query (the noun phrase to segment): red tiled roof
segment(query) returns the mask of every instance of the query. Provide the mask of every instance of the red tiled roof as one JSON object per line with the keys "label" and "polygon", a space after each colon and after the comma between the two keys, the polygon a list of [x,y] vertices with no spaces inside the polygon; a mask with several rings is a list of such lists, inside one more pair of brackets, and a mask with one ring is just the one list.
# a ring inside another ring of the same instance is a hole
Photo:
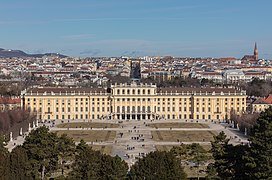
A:
{"label": "red tiled roof", "polygon": [[47,87],[43,88],[36,88],[30,89],[26,92],[29,93],[45,93],[43,92],[52,93],[50,92],[57,93],[78,93],[78,92],[82,93],[87,92],[85,93],[92,92],[98,92],[96,93],[102,92],[106,92],[106,89],[102,88],[58,88],[50,87]]}
{"label": "red tiled roof", "polygon": [[0,97],[0,104],[20,104],[21,102],[21,98],[16,98],[4,97]]}
{"label": "red tiled roof", "polygon": [[177,93],[185,92],[183,93],[190,92],[199,92],[206,93],[204,92],[210,93],[214,93],[212,92],[218,93],[222,93],[220,92],[226,93],[230,93],[228,92],[232,93],[236,92],[238,93],[241,91],[231,88],[192,88],[194,87],[190,88],[175,88],[177,87],[173,88],[171,87],[169,88],[158,88],[158,92],[164,92],[162,93],[169,92],[167,93],[174,92],[172,93],[179,92]]}

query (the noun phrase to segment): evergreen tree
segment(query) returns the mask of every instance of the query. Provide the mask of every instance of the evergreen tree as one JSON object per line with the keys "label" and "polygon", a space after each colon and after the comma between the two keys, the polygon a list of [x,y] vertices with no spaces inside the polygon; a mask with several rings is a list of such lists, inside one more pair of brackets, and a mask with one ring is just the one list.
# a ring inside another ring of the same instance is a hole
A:
{"label": "evergreen tree", "polygon": [[186,179],[186,175],[180,162],[175,156],[172,152],[164,152],[156,151],[148,154],[147,155],[147,156],[140,159],[132,166],[130,171],[129,174],[129,178],[132,179],[142,180],[144,179],[155,180],[159,179],[172,180],[179,180]]}
{"label": "evergreen tree", "polygon": [[244,157],[246,161],[246,167],[250,169],[247,173],[248,176],[253,178],[254,179],[267,179],[272,178],[272,106],[265,111],[261,113],[259,118],[258,118],[256,123],[252,130],[252,133],[249,139],[250,143],[250,147],[248,151],[246,153]]}
{"label": "evergreen tree", "polygon": [[4,137],[1,133],[0,135],[0,180],[8,180],[9,178],[9,155],[10,155],[8,151],[5,147],[4,145],[5,143]]}
{"label": "evergreen tree", "polygon": [[100,176],[101,179],[110,180],[119,180],[126,179],[127,174],[128,170],[128,166],[127,163],[118,156],[112,157],[111,156],[102,154],[101,161]]}
{"label": "evergreen tree", "polygon": [[222,130],[217,136],[214,136],[214,141],[210,143],[213,145],[211,150],[215,161],[214,166],[217,170],[218,176],[220,177],[227,178],[231,176],[228,167],[227,151],[229,139],[227,139],[225,134]]}
{"label": "evergreen tree", "polygon": [[18,146],[11,152],[10,157],[10,161],[9,165],[10,175],[9,179],[12,180],[19,180],[30,179],[27,175],[27,169],[30,169],[27,167],[28,163],[28,158],[25,149],[20,146]]}
{"label": "evergreen tree", "polygon": [[88,147],[84,141],[81,141],[78,145],[77,147],[75,161],[73,164],[73,169],[69,174],[68,179],[83,179],[87,180],[92,179],[98,179],[113,180],[111,179],[121,180],[126,178],[126,176],[128,168],[127,164],[118,157],[112,157],[108,155],[101,154],[100,152],[92,150],[90,147]]}
{"label": "evergreen tree", "polygon": [[50,175],[50,173],[57,169],[58,155],[58,138],[56,134],[48,131],[50,130],[46,127],[41,127],[34,130],[32,130],[28,136],[27,136],[23,145],[23,147],[26,151],[29,160],[30,168],[31,168],[29,174],[30,172],[31,177],[35,179],[44,179],[46,175]]}
{"label": "evergreen tree", "polygon": [[59,138],[58,146],[57,148],[59,156],[59,161],[62,173],[63,176],[64,172],[64,167],[66,163],[70,160],[71,161],[74,157],[75,148],[75,144],[72,138],[68,137],[66,134],[62,134]]}

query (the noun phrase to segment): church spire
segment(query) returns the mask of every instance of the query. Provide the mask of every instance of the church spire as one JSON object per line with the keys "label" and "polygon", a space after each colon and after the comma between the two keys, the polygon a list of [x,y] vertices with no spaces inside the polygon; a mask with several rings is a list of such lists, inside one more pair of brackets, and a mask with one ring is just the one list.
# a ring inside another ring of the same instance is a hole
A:
{"label": "church spire", "polygon": [[257,44],[255,41],[254,54],[254,55],[256,62],[259,58],[258,57],[258,53]]}

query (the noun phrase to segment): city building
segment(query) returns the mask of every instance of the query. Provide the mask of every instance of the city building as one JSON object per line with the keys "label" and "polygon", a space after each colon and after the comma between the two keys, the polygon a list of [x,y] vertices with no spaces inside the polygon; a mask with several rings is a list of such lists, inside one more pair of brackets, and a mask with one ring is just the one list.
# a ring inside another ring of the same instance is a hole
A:
{"label": "city building", "polygon": [[246,111],[246,92],[234,89],[226,88],[178,88],[172,87],[164,88],[160,88],[153,84],[142,84],[133,83],[129,84],[112,84],[110,88],[50,88],[46,87],[29,89],[22,93],[22,106],[25,108],[37,113],[38,119],[45,120],[61,120],[67,119],[71,120],[84,119],[104,119],[127,120],[163,119],[203,119],[220,120],[229,119],[231,110],[239,114]]}
{"label": "city building", "polygon": [[254,52],[253,50],[253,55],[246,55],[242,58],[242,62],[244,59],[244,61],[249,62],[253,64],[257,63],[259,58],[259,55],[257,47],[257,43],[255,41]]}
{"label": "city building", "polygon": [[12,110],[16,109],[20,109],[21,107],[21,98],[19,97],[9,97],[4,96],[0,97],[0,111]]}
{"label": "city building", "polygon": [[272,106],[272,96],[270,93],[267,97],[261,98],[256,99],[252,104],[252,108],[253,112],[261,112],[266,110],[264,109],[270,108],[268,107]]}

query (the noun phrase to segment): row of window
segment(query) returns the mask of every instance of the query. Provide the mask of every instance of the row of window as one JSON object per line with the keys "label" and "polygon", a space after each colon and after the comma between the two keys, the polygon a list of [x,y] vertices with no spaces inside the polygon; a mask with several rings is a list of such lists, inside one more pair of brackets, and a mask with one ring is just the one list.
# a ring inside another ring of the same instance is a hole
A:
{"label": "row of window", "polygon": [[[166,118],[171,119],[185,119],[189,118],[192,119],[192,115],[186,115],[188,114],[181,115],[181,114],[177,116],[178,115],[173,115],[168,114],[162,118],[168,117]],[[102,117],[98,115],[91,115],[90,118],[88,114],[81,114],[79,115],[75,115],[73,119],[90,119],[88,118],[94,119],[98,119]],[[56,114],[55,119],[71,119],[71,115],[60,115],[62,116],[57,115]],[[211,115],[196,115],[196,119],[211,119]],[[118,114],[117,119],[120,119],[127,118],[131,119],[134,117],[131,116],[127,117],[123,117],[119,115]],[[47,115],[47,119],[51,119],[51,115]],[[216,115],[216,118],[219,119],[220,119],[220,115]],[[142,118],[143,117],[136,117],[138,118]],[[41,119],[41,116],[40,117]]]}
{"label": "row of window", "polygon": [[147,91],[144,89],[140,90],[142,89],[138,89],[137,91],[135,89],[129,90],[131,89],[124,90],[126,89],[119,90],[121,89],[117,89],[117,95],[124,94],[131,95],[129,94],[135,95],[136,93],[136,91],[138,95],[143,94],[143,95],[147,93],[149,96],[151,94],[151,90],[149,89],[147,89]]}
{"label": "row of window", "polygon": [[[178,99],[181,103],[182,99],[185,103],[187,100],[190,101],[192,100],[189,98],[158,98],[154,98],[154,101],[158,100],[156,101],[178,101]],[[134,100],[141,101],[145,101],[145,98],[118,98],[115,100],[120,101],[136,101]],[[108,100],[108,98],[90,98],[90,101],[104,101]],[[199,103],[199,101],[203,101],[203,102],[207,101],[211,101],[211,98],[205,99],[204,98],[202,99],[196,98],[197,103]],[[75,100],[76,102],[81,101],[82,104],[84,100],[84,98],[76,98]],[[230,98],[225,98],[225,100],[226,102],[231,101],[233,102],[234,100],[234,98],[228,99]],[[49,98],[49,99],[47,99],[47,102],[50,103],[52,103],[50,102],[54,100]],[[57,104],[59,103],[59,99],[55,99],[55,103]],[[71,99],[67,99],[67,103],[70,103],[71,101]],[[86,104],[89,100],[87,97],[85,100]],[[65,102],[65,100],[63,99],[61,101],[63,105]],[[220,98],[217,98],[216,101],[220,102]],[[36,103],[36,98],[33,99],[34,103]],[[238,98],[235,99],[239,102],[241,100]],[[147,101],[150,101],[150,98],[147,98]],[[30,98],[28,98],[28,102],[30,102]],[[244,102],[244,99],[241,99],[242,102]],[[40,100],[39,103],[42,103],[42,100]]]}

